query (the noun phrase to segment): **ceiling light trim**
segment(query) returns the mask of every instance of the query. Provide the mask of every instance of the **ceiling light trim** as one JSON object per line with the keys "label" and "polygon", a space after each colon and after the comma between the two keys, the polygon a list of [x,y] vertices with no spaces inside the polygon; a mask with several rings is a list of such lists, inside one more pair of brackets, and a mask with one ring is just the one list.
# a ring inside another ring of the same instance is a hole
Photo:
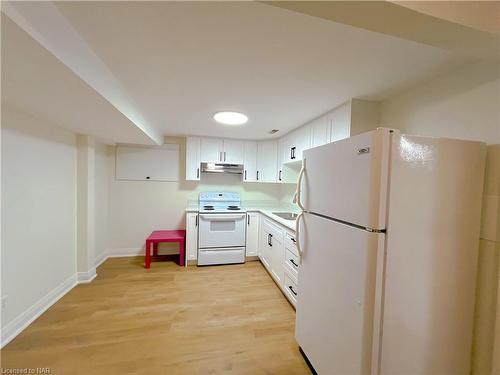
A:
{"label": "ceiling light trim", "polygon": [[249,119],[247,115],[241,112],[233,111],[220,111],[213,114],[213,119],[218,123],[225,125],[237,126],[246,124]]}

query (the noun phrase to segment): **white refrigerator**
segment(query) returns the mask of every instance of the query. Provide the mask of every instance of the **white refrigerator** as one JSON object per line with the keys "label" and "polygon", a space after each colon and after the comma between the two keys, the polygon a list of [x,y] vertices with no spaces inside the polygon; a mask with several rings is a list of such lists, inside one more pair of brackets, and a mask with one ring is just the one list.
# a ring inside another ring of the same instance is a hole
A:
{"label": "white refrigerator", "polygon": [[319,375],[377,374],[392,375],[440,374],[469,374],[472,336],[481,203],[486,146],[479,142],[402,135],[397,131],[380,129],[305,151],[302,170],[297,189],[299,206],[304,210],[297,221],[297,237],[302,257],[298,283],[298,297],[296,321],[296,338],[302,351]]}

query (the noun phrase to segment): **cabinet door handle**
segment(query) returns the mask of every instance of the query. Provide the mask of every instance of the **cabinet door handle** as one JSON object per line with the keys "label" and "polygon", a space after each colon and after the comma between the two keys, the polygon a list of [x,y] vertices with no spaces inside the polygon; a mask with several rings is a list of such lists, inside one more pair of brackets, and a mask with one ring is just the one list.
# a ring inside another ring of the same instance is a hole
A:
{"label": "cabinet door handle", "polygon": [[247,222],[249,226],[250,224],[250,215],[247,215]]}
{"label": "cabinet door handle", "polygon": [[196,215],[195,220],[195,225],[197,228],[198,224],[198,215]]}
{"label": "cabinet door handle", "polygon": [[279,174],[279,181],[282,181],[282,176],[281,178],[282,174],[282,172],[280,169]]}
{"label": "cabinet door handle", "polygon": [[296,243],[296,242],[295,238],[291,237],[293,238],[290,238],[292,242]]}
{"label": "cabinet door handle", "polygon": [[197,178],[200,178],[200,168],[197,168]]}
{"label": "cabinet door handle", "polygon": [[224,161],[226,161],[226,153],[224,150]]}
{"label": "cabinet door handle", "polygon": [[257,182],[259,179],[259,171],[257,171],[256,176]]}
{"label": "cabinet door handle", "polygon": [[222,152],[219,152],[219,161],[223,161],[222,156]]}
{"label": "cabinet door handle", "polygon": [[290,148],[290,159],[293,159],[293,148]]}
{"label": "cabinet door handle", "polygon": [[273,235],[272,234],[268,234],[268,243],[270,247],[274,246],[272,244],[272,239]]}
{"label": "cabinet door handle", "polygon": [[288,287],[295,296],[299,295],[297,293],[297,291],[296,293],[291,285],[289,286]]}
{"label": "cabinet door handle", "polygon": [[290,261],[297,269],[299,265],[295,263],[296,262],[292,259],[290,259]]}
{"label": "cabinet door handle", "polygon": [[292,147],[291,149],[292,153],[291,159],[295,159],[296,158],[295,153],[296,147]]}
{"label": "cabinet door handle", "polygon": [[245,170],[244,173],[244,179],[246,182],[247,178],[247,170]]}

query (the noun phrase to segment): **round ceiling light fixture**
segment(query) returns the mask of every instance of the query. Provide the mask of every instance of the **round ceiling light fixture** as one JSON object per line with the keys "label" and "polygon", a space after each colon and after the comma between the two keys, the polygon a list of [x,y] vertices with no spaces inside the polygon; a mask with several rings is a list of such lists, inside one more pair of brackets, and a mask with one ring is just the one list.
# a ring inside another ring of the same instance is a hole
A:
{"label": "round ceiling light fixture", "polygon": [[219,112],[215,113],[213,117],[215,121],[222,124],[229,125],[241,125],[245,124],[248,120],[248,117],[244,114],[239,112],[225,111],[221,111],[223,112]]}

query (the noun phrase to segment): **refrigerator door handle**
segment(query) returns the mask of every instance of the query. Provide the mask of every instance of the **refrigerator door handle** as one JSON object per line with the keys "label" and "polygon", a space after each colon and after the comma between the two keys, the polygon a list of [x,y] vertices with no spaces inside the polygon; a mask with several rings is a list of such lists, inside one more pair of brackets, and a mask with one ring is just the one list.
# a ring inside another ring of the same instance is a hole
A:
{"label": "refrigerator door handle", "polygon": [[297,251],[298,251],[300,256],[299,261],[300,265],[302,263],[302,259],[303,253],[300,242],[300,235],[299,231],[300,227],[300,220],[302,217],[304,212],[300,212],[296,219],[295,236],[296,245]]}
{"label": "refrigerator door handle", "polygon": [[301,201],[301,190],[302,180],[305,170],[305,159],[303,159],[302,162],[301,171],[300,169],[297,185],[295,194],[293,199],[293,203],[296,203],[301,210],[305,210],[305,209]]}

